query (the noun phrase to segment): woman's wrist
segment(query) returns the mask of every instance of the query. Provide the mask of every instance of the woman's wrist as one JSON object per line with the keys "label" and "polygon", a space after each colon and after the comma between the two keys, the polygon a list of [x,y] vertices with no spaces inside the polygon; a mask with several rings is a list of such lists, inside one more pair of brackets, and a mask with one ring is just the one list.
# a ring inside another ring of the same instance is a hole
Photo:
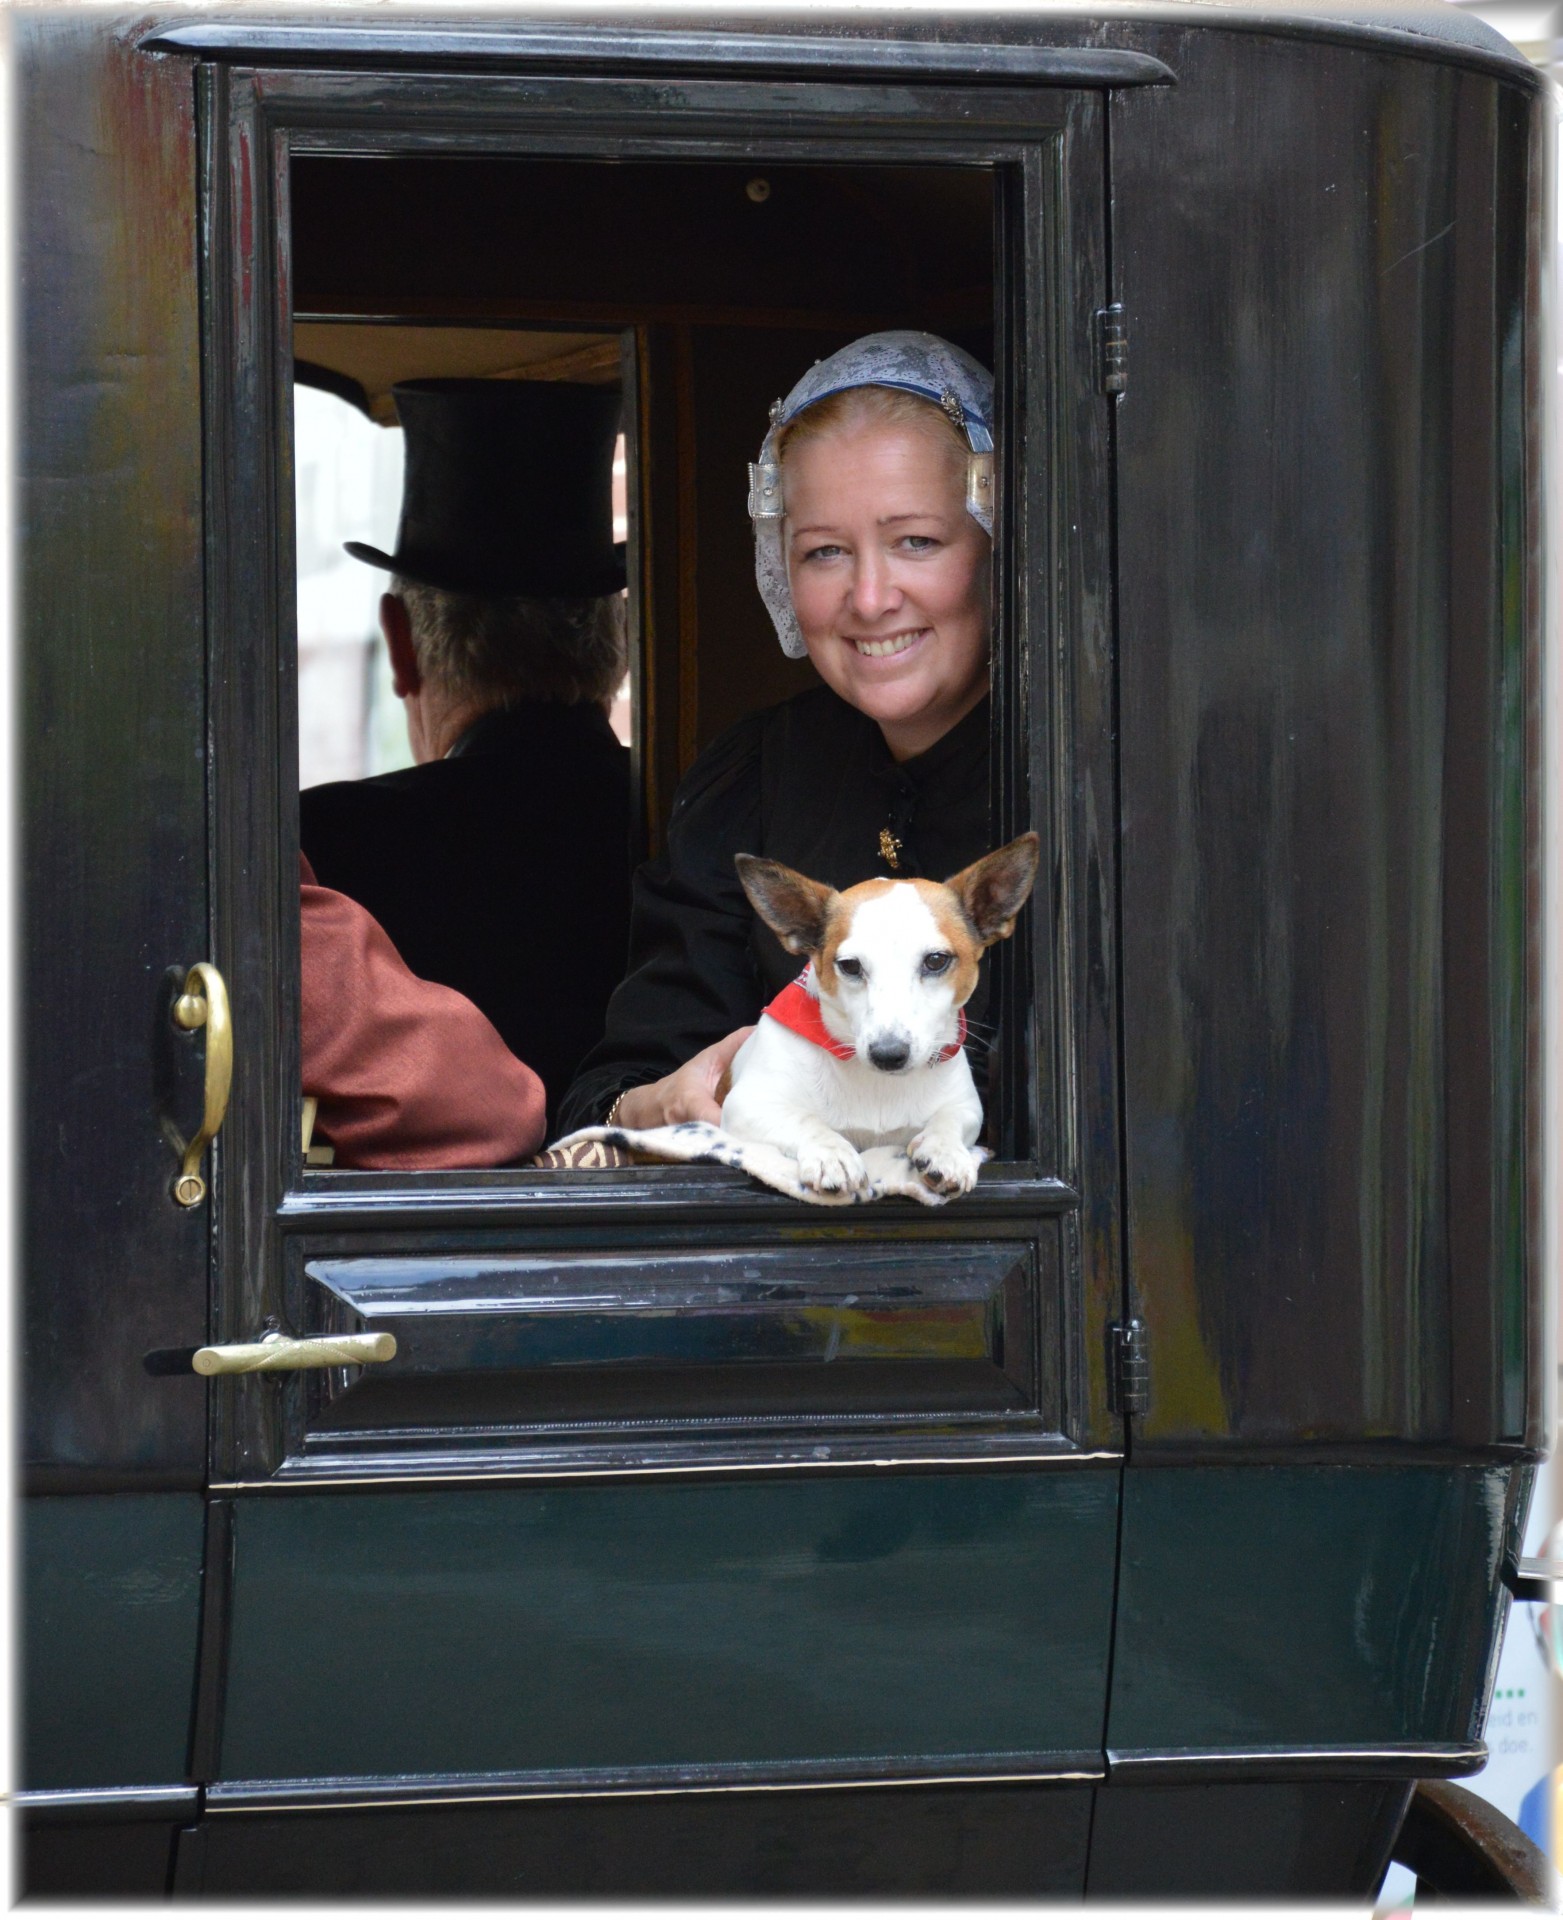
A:
{"label": "woman's wrist", "polygon": [[661,1119],[660,1107],[656,1105],[655,1087],[660,1083],[634,1085],[621,1090],[609,1110],[604,1125],[628,1128],[640,1128],[659,1124]]}

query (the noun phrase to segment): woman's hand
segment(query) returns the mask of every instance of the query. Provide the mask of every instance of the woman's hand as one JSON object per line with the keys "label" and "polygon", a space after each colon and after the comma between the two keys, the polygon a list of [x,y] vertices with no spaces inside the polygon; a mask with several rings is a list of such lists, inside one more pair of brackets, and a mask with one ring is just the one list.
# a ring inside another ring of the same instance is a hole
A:
{"label": "woman's hand", "polygon": [[739,1047],[756,1030],[751,1024],[734,1031],[725,1038],[700,1051],[675,1072],[657,1081],[625,1091],[614,1117],[614,1124],[637,1130],[695,1120],[719,1125],[721,1112],[718,1090],[728,1073]]}

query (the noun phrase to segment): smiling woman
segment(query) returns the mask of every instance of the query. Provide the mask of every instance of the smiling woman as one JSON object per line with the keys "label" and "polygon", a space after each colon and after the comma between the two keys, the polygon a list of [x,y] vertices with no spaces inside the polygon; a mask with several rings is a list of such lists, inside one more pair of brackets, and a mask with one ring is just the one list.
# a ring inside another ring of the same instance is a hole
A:
{"label": "smiling woman", "polygon": [[991,375],[966,353],[931,334],[901,331],[868,335],[815,364],[773,410],[759,462],[750,470],[758,584],[785,653],[809,659],[825,685],[752,717],[716,741],[690,770],[675,801],[664,855],[637,876],[628,974],[611,1001],[604,1040],[587,1059],[561,1110],[570,1129],[611,1118],[631,1129],[719,1118],[717,1091],[749,1024],[796,970],[796,962],[748,905],[733,864],[742,852],[776,859],[840,889],[880,876],[943,878],[974,861],[989,845],[987,712],[993,464]]}
{"label": "smiling woman", "polygon": [[988,688],[990,537],[964,508],[966,445],[960,431],[940,408],[901,389],[853,388],[819,401],[777,438],[785,478],[786,550],[793,608],[810,660],[829,687],[877,723],[898,763],[925,751],[977,704]]}

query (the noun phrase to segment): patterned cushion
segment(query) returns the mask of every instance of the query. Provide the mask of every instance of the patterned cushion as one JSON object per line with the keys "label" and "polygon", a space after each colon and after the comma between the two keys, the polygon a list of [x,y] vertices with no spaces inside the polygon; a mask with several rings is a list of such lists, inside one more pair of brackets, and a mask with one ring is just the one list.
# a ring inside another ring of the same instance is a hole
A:
{"label": "patterned cushion", "polygon": [[557,1170],[593,1169],[657,1164],[650,1156],[632,1153],[606,1142],[593,1140],[577,1140],[564,1145],[548,1148],[537,1154],[530,1164],[542,1168]]}

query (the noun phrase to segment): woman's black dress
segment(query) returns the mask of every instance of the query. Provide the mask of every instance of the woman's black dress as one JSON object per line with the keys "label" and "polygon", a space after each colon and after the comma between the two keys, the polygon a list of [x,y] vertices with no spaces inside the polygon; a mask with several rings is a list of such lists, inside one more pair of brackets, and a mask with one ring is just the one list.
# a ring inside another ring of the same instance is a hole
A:
{"label": "woman's black dress", "polygon": [[[798,974],[802,961],[787,952],[753,912],[737,878],[733,856],[742,851],[770,857],[839,889],[873,877],[949,877],[989,849],[989,702],[985,700],[924,754],[897,764],[876,724],[822,685],[742,721],[712,744],[693,765],[676,794],[662,856],[644,865],[635,877],[627,974],[609,1001],[604,1039],[587,1055],[561,1106],[563,1130],[599,1123],[623,1089],[659,1079],[734,1029],[754,1021],[767,1001]],[[978,1032],[986,989],[985,976],[967,1010]],[[887,863],[880,839],[885,830],[896,843],[897,868]]]}

